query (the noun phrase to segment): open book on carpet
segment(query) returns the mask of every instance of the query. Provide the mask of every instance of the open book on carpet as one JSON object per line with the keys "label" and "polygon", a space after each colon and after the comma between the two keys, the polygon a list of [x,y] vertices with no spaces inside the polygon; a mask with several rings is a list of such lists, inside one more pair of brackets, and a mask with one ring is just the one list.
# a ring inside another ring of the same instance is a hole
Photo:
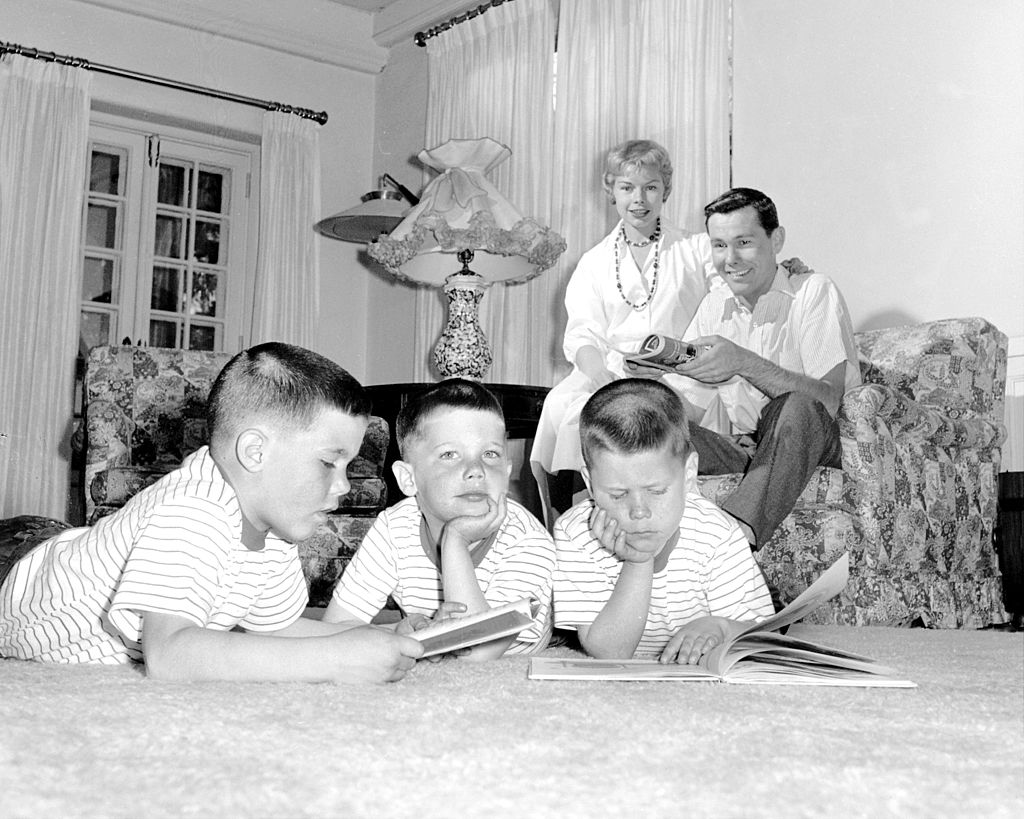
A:
{"label": "open book on carpet", "polygon": [[531,657],[529,678],[539,680],[618,680],[622,681],[671,680],[715,681],[744,684],[785,684],[886,687],[916,687],[916,683],[900,678],[893,670],[880,665],[867,657],[805,641],[779,633],[779,629],[797,621],[842,590],[848,581],[849,557],[845,553],[795,600],[775,615],[757,623],[737,624],[735,634],[704,656],[699,665],[662,664],[656,658],[615,660]]}
{"label": "open book on carpet", "polygon": [[423,657],[446,653],[517,634],[530,626],[537,611],[537,604],[529,598],[523,598],[512,603],[472,615],[444,620],[414,632],[411,636],[423,644],[424,650]]}

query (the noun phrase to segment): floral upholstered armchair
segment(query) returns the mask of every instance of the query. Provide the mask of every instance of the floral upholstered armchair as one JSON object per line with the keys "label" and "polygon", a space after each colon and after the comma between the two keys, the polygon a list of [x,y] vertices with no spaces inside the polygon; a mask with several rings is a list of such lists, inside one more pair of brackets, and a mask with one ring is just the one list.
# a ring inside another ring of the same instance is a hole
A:
{"label": "floral upholstered armchair", "polygon": [[[207,442],[205,401],[215,378],[231,356],[221,353],[124,346],[103,346],[90,350],[85,369],[86,436],[85,441],[85,479],[87,520],[88,524],[121,507],[130,497],[178,466],[185,456]],[[310,589],[311,605],[326,605],[333,586],[372,523],[374,515],[387,503],[382,473],[390,429],[383,419],[372,417],[359,454],[348,467],[351,489],[323,530],[297,546]]]}
{"label": "floral upholstered armchair", "polygon": [[[851,553],[850,581],[841,597],[818,610],[810,619],[847,624],[904,624],[916,621],[934,627],[978,627],[1009,620],[1003,609],[1001,578],[991,536],[996,518],[1000,446],[1006,435],[1003,417],[1008,338],[983,318],[967,318],[936,321],[856,334],[863,384],[845,394],[839,414],[844,469],[819,468],[793,510],[770,541],[756,554],[769,580],[789,602],[844,551]],[[740,475],[700,477],[702,494],[722,501],[738,483]]]}

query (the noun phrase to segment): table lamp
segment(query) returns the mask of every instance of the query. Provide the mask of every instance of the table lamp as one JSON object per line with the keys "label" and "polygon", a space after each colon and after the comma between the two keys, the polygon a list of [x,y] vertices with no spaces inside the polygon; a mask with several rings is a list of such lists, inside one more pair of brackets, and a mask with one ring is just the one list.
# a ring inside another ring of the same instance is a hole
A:
{"label": "table lamp", "polygon": [[425,189],[419,202],[387,236],[382,236],[368,246],[368,254],[398,278],[444,289],[448,299],[448,321],[434,350],[434,363],[443,378],[457,376],[482,380],[493,359],[477,313],[486,289],[493,283],[517,283],[531,279],[552,266],[567,247],[563,237],[531,218],[526,217],[486,179],[486,174],[511,156],[510,148],[486,136],[478,139],[452,139],[434,148],[420,151],[419,160],[440,173]]}

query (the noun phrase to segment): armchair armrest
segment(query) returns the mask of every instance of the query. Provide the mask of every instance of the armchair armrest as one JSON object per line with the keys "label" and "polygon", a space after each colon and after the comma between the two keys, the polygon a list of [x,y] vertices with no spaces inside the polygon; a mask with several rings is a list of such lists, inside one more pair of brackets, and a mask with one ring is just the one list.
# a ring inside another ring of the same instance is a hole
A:
{"label": "armchair armrest", "polygon": [[856,387],[845,394],[838,415],[841,435],[859,441],[872,441],[879,435],[879,422],[884,424],[892,438],[947,448],[986,448],[998,446],[1006,437],[1006,428],[976,417],[953,417],[932,406],[920,403],[888,385],[869,383]]}

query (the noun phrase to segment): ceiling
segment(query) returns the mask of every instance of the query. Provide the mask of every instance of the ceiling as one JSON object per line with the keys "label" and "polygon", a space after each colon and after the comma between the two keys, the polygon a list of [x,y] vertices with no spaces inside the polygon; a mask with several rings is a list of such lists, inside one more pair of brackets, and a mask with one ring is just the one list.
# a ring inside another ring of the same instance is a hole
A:
{"label": "ceiling", "polygon": [[330,0],[334,3],[367,12],[376,12],[398,1],[399,0]]}

